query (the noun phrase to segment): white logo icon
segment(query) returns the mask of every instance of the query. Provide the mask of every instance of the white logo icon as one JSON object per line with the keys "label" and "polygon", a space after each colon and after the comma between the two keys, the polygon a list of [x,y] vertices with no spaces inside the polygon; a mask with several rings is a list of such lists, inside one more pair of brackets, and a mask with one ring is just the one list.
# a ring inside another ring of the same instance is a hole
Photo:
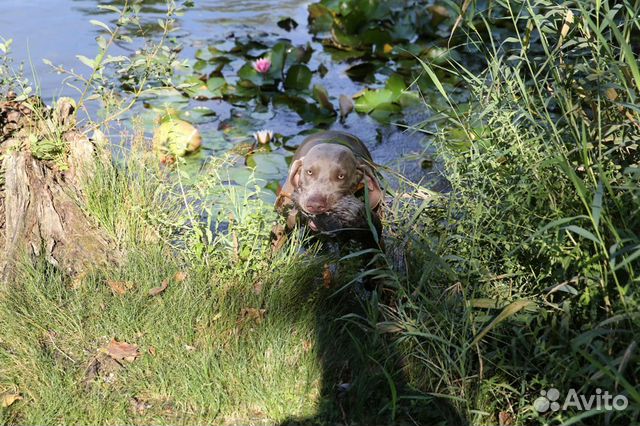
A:
{"label": "white logo icon", "polygon": [[552,388],[547,391],[543,390],[540,392],[541,396],[536,399],[533,404],[534,408],[539,412],[544,413],[550,409],[553,411],[558,411],[560,408],[560,404],[556,401],[560,398],[560,393],[558,389]]}

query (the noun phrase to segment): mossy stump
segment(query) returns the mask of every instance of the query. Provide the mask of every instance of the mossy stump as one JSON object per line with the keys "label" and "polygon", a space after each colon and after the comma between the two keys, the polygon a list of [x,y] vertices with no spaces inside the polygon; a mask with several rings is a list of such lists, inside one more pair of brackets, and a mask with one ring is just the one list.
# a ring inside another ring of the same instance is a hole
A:
{"label": "mossy stump", "polygon": [[55,108],[47,108],[36,97],[17,102],[10,93],[6,101],[0,103],[0,282],[7,283],[14,280],[20,262],[33,258],[40,257],[71,276],[84,272],[97,265],[116,263],[121,259],[114,244],[106,234],[100,230],[84,210],[83,186],[95,170],[96,164],[100,157],[94,144],[75,127],[72,101],[62,99]]}

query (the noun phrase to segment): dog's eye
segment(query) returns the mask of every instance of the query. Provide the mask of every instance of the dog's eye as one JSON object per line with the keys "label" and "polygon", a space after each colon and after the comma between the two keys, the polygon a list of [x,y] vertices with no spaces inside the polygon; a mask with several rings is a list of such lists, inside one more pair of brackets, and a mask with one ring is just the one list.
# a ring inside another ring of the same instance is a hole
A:
{"label": "dog's eye", "polygon": [[343,174],[338,174],[337,178],[340,180],[343,180],[345,177],[345,175]]}
{"label": "dog's eye", "polygon": [[313,172],[311,170],[307,170],[306,172],[308,176],[309,174],[309,176],[313,175]]}

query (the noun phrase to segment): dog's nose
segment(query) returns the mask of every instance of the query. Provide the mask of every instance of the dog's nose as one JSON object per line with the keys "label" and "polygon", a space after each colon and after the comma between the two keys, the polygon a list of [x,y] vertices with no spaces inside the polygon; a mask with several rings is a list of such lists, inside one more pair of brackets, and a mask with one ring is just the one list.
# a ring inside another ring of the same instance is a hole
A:
{"label": "dog's nose", "polygon": [[327,211],[327,207],[326,200],[321,197],[312,197],[307,200],[305,207],[307,211],[312,214],[321,214]]}

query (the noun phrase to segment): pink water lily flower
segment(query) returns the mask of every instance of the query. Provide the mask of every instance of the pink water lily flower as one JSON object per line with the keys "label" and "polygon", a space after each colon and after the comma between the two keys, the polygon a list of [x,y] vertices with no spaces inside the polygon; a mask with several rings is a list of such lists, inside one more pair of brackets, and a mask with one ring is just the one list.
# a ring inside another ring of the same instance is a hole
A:
{"label": "pink water lily flower", "polygon": [[253,63],[254,68],[258,73],[265,74],[268,72],[271,66],[271,60],[268,58],[260,58]]}

